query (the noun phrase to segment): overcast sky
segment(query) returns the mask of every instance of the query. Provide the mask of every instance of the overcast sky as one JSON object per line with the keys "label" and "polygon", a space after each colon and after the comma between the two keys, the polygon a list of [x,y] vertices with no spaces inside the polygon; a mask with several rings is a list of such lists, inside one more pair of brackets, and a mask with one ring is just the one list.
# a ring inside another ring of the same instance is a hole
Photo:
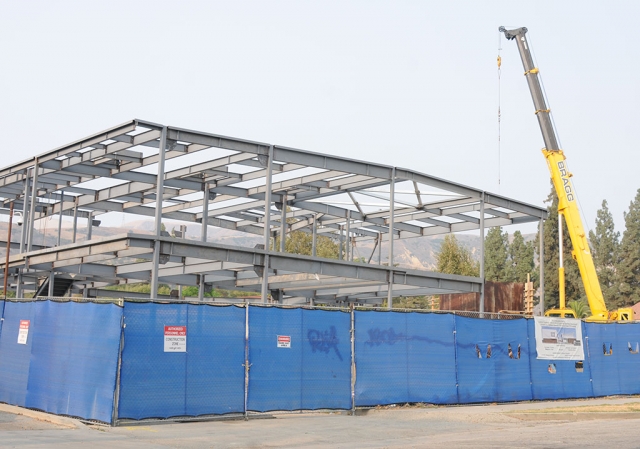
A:
{"label": "overcast sky", "polygon": [[548,170],[540,150],[543,144],[515,43],[502,40],[502,147],[498,153],[498,80],[496,62],[500,25],[529,28],[529,37],[588,226],[592,229],[603,198],[608,201],[619,231],[624,231],[623,216],[640,185],[640,44],[637,28],[640,6],[638,1],[438,1],[116,1],[0,1],[0,121],[2,166],[33,156],[133,118],[414,169],[432,175],[541,206],[550,189]]}

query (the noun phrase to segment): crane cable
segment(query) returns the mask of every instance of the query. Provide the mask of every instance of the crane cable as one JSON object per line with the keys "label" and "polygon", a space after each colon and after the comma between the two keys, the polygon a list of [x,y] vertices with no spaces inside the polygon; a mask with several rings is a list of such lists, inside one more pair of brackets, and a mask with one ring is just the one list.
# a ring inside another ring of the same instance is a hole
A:
{"label": "crane cable", "polygon": [[498,46],[497,66],[498,78],[498,141],[498,193],[500,193],[501,181],[501,60],[500,51],[502,50],[501,45],[501,34],[502,33],[498,32],[499,39]]}

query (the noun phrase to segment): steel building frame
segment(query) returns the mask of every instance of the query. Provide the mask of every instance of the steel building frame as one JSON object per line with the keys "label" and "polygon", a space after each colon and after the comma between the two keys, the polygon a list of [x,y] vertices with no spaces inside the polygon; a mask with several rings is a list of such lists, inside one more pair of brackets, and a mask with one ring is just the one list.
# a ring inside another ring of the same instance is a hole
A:
{"label": "steel building frame", "polygon": [[[19,297],[48,279],[50,296],[56,279],[72,279],[72,290],[88,294],[103,286],[135,282],[150,282],[152,292],[157,292],[159,283],[199,286],[201,300],[205,289],[213,287],[261,292],[261,299],[288,303],[323,302],[380,303],[395,296],[482,291],[482,278],[449,275],[394,266],[394,240],[472,230],[484,235],[485,228],[545,220],[546,209],[406,169],[173,127],[140,120],[133,120],[0,170],[0,196],[6,209],[11,205],[21,213],[24,222],[18,243],[13,243],[8,266],[8,281]],[[130,233],[104,239],[91,238],[96,217],[111,211],[155,219],[153,234]],[[261,236],[262,244],[254,248],[235,247],[207,242],[210,226]],[[162,232],[162,219],[201,224],[200,240],[173,238]],[[286,253],[282,237],[294,231],[306,232],[312,236],[312,257]],[[58,245],[50,247],[37,246],[33,238],[37,220],[57,218]],[[340,260],[316,257],[316,242],[319,235],[330,237],[340,243]],[[376,264],[373,252],[367,264],[354,260],[353,245],[366,240],[373,241],[378,253]],[[62,215],[73,217],[73,244],[60,245]],[[87,222],[86,239],[77,239],[78,219]],[[386,262],[380,257],[383,243],[386,247]]]}

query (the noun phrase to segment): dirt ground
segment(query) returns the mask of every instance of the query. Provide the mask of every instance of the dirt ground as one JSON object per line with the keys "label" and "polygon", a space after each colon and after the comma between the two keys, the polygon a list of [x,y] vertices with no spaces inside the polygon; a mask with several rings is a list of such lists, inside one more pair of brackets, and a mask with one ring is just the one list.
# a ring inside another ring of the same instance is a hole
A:
{"label": "dirt ground", "polygon": [[302,413],[263,415],[261,419],[152,424],[141,423],[113,428],[84,424],[76,420],[0,404],[0,447],[61,448],[143,448],[295,448],[301,447],[374,448],[437,447],[456,448],[532,447],[536,448],[561,447],[565,448],[640,447],[640,439],[634,430],[640,426],[640,397],[627,397],[566,401],[557,401],[445,407],[425,406],[401,406],[359,410],[356,417],[341,412],[327,413]]}

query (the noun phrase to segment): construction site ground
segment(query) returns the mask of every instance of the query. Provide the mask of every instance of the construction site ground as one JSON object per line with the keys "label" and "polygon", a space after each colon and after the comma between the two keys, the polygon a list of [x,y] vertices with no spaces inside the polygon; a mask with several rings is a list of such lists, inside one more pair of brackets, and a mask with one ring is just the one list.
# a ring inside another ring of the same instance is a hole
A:
{"label": "construction site ground", "polygon": [[194,448],[266,448],[329,447],[342,448],[458,447],[489,448],[529,447],[536,448],[561,447],[565,448],[640,447],[640,437],[630,429],[640,428],[640,397],[615,398],[441,407],[425,405],[392,406],[358,410],[355,417],[344,412],[300,413],[261,415],[247,421],[240,419],[184,423],[173,422],[149,423],[111,427],[83,423],[77,420],[0,404],[0,447],[57,448]]}

